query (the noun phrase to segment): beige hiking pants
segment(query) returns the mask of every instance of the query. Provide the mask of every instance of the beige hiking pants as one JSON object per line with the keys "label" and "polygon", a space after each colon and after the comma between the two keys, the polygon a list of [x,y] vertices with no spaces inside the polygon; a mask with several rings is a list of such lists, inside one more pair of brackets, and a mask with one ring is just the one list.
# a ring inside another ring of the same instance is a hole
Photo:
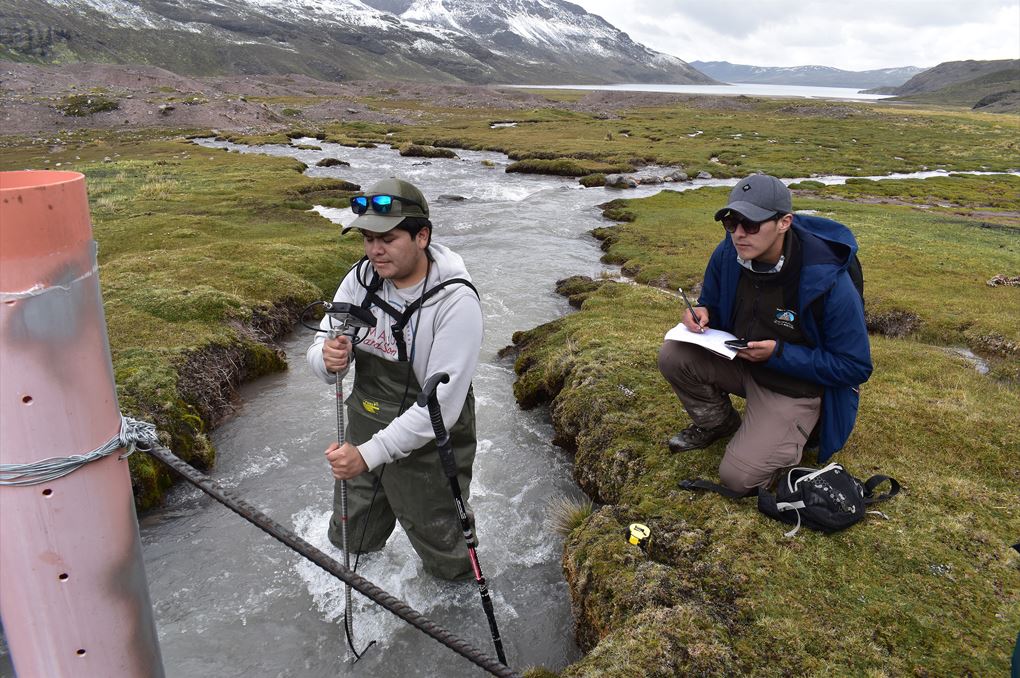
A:
{"label": "beige hiking pants", "polygon": [[683,404],[693,423],[703,428],[711,428],[722,425],[733,408],[728,394],[746,398],[745,410],[741,426],[728,443],[719,468],[720,479],[725,486],[739,492],[769,485],[777,471],[800,462],[805,442],[820,416],[821,397],[795,398],[780,394],[758,385],[747,368],[748,363],[740,358],[728,360],[695,345],[673,341],[665,341],[658,355],[659,369]]}

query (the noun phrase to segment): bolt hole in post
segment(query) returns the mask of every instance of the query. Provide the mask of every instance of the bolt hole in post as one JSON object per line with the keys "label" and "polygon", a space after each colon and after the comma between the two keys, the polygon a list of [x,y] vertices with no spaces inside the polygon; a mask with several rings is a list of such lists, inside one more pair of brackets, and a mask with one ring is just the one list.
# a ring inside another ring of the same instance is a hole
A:
{"label": "bolt hole in post", "polygon": [[66,573],[60,573],[62,574],[58,575],[58,579],[61,581],[66,581],[69,579],[69,575]]}
{"label": "bolt hole in post", "polygon": [[42,491],[43,496],[48,497],[52,496],[53,492],[53,490],[49,488],[47,488]]}
{"label": "bolt hole in post", "polygon": [[86,654],[86,650],[84,648],[76,650],[76,654],[80,657],[84,657]]}
{"label": "bolt hole in post", "polygon": [[29,395],[26,395],[21,398],[23,404],[27,405],[31,405],[33,402],[33,397]]}

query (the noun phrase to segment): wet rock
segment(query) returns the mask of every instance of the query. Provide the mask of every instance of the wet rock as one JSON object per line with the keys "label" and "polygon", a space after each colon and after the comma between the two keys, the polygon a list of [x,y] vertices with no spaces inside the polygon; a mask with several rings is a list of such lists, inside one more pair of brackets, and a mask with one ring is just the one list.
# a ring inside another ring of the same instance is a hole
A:
{"label": "wet rock", "polygon": [[637,187],[638,183],[632,176],[619,174],[606,175],[605,182],[605,187],[625,189]]}
{"label": "wet rock", "polygon": [[455,202],[465,201],[467,199],[463,196],[448,194],[442,194],[438,196],[438,200],[444,201]]}
{"label": "wet rock", "polygon": [[655,185],[663,183],[664,178],[656,175],[643,175],[635,178],[638,184],[647,185]]}
{"label": "wet rock", "polygon": [[699,171],[697,175],[696,176],[697,179],[712,179],[713,175],[706,171]]}
{"label": "wet rock", "polygon": [[352,165],[348,162],[336,158],[328,157],[329,158],[324,158],[317,162],[316,166],[320,167],[324,167],[341,166],[349,167]]}

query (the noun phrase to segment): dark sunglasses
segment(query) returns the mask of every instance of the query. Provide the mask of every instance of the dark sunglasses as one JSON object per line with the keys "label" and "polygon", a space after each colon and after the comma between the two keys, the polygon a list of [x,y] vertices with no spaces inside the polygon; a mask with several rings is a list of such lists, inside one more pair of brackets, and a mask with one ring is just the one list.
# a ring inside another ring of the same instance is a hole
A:
{"label": "dark sunglasses", "polygon": [[761,227],[765,223],[782,218],[785,213],[778,212],[766,219],[761,221],[753,221],[742,215],[736,212],[731,211],[722,216],[720,220],[725,230],[729,233],[734,233],[738,226],[742,226],[746,234],[751,235],[758,233]]}
{"label": "dark sunglasses", "polygon": [[363,196],[358,196],[351,199],[351,208],[354,213],[360,215],[366,213],[370,206],[375,213],[382,214],[387,214],[391,211],[394,201],[417,206],[424,211],[421,205],[414,201],[397,196],[385,195]]}

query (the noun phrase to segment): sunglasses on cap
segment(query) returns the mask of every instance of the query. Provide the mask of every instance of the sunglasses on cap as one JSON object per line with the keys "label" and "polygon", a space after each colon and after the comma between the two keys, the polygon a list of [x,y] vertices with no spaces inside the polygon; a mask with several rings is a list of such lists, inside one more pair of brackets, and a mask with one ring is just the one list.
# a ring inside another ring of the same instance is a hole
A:
{"label": "sunglasses on cap", "polygon": [[766,219],[761,221],[753,221],[738,212],[730,211],[719,218],[725,230],[729,233],[734,233],[738,226],[742,226],[746,234],[751,235],[758,233],[762,225],[767,222],[780,219],[786,213],[778,212]]}
{"label": "sunglasses on cap", "polygon": [[384,194],[383,195],[365,196],[358,196],[351,199],[351,208],[354,213],[358,215],[366,213],[370,206],[373,211],[379,214],[387,214],[391,211],[394,201],[398,201],[406,204],[415,205],[424,212],[424,208],[417,202],[397,196]]}

